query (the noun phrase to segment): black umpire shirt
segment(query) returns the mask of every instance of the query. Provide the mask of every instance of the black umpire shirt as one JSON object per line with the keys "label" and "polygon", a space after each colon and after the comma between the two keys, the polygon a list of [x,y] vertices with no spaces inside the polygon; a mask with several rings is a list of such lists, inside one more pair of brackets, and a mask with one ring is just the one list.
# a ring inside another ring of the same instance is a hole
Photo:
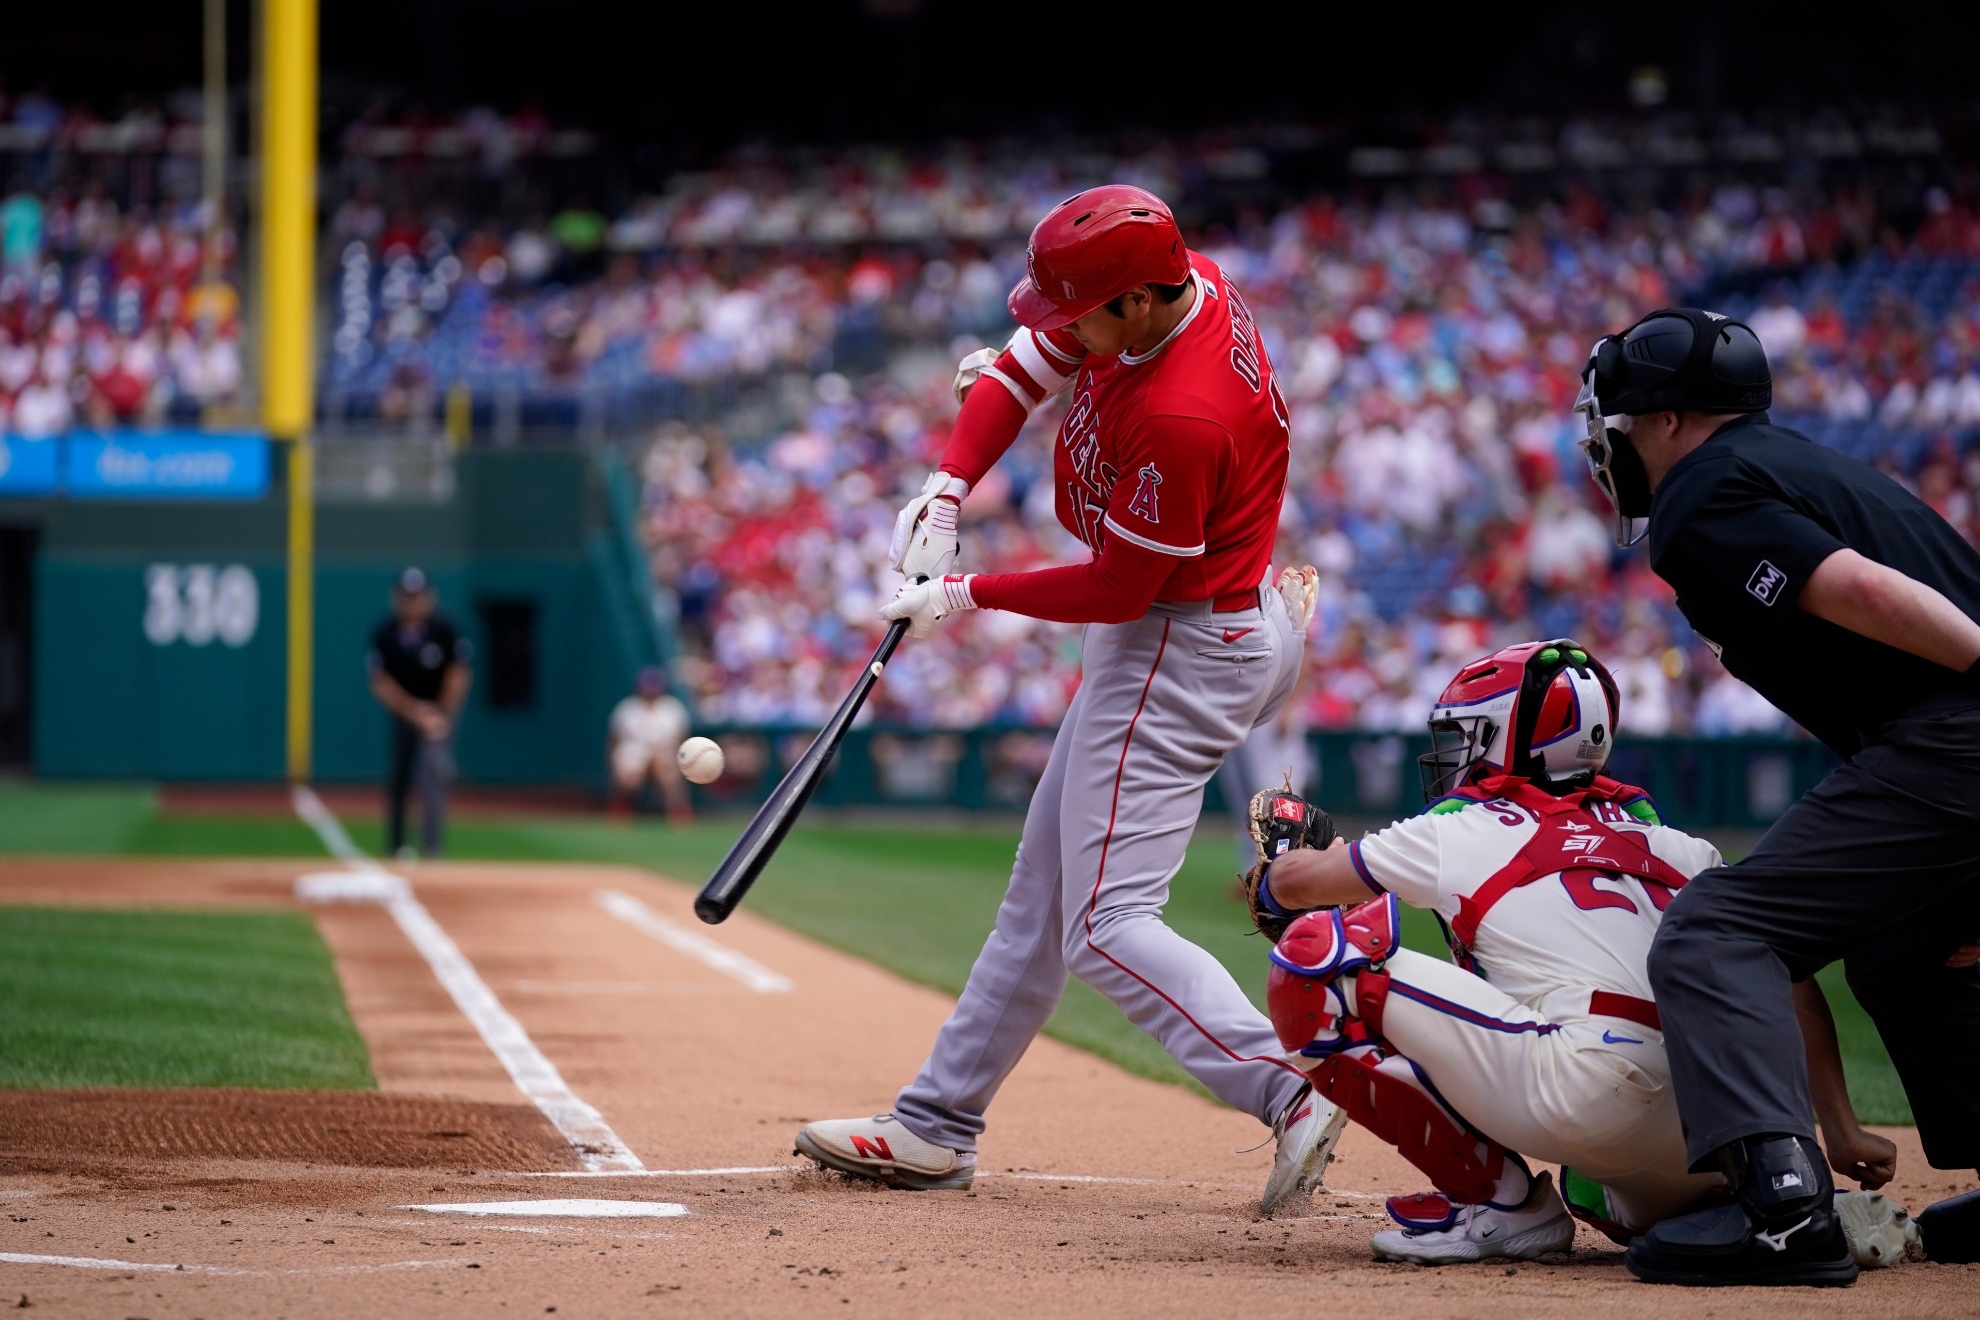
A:
{"label": "black umpire shirt", "polygon": [[424,701],[436,701],[441,697],[446,669],[452,664],[471,661],[472,646],[444,615],[436,613],[422,623],[408,624],[389,617],[375,630],[367,657],[368,667],[374,671],[382,669],[412,698]]}
{"label": "black umpire shirt", "polygon": [[1941,592],[1968,616],[1980,620],[1980,556],[1943,518],[1890,477],[1772,422],[1764,411],[1734,419],[1672,467],[1653,495],[1648,545],[1653,569],[1676,590],[1679,609],[1730,671],[1842,756],[1848,759],[1882,726],[1931,695],[1967,687],[1963,675],[1801,612],[1795,605],[1814,568],[1835,552],[1846,547]]}

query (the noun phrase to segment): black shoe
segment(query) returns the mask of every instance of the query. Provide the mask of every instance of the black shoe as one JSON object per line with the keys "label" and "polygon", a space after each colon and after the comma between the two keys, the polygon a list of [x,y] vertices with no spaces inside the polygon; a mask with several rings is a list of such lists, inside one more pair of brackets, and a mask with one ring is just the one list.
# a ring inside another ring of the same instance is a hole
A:
{"label": "black shoe", "polygon": [[1720,1154],[1738,1198],[1736,1202],[1660,1223],[1629,1247],[1625,1264],[1636,1278],[1645,1282],[1689,1286],[1845,1286],[1859,1274],[1833,1204],[1832,1183],[1814,1141],[1790,1136],[1763,1136],[1738,1142]]}
{"label": "black shoe", "polygon": [[1928,1260],[1945,1263],[1971,1263],[1980,1261],[1980,1190],[1945,1199],[1930,1206],[1917,1217],[1922,1246]]}

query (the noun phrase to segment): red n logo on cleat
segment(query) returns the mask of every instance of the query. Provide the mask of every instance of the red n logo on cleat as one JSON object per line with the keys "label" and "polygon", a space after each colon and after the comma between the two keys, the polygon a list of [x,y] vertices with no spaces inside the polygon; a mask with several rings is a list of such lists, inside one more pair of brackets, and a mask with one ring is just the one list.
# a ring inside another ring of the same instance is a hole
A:
{"label": "red n logo on cleat", "polygon": [[854,1134],[849,1138],[856,1152],[864,1158],[884,1160],[891,1163],[895,1160],[885,1138],[868,1138]]}
{"label": "red n logo on cleat", "polygon": [[1162,481],[1161,473],[1150,463],[1138,471],[1139,482],[1128,507],[1128,512],[1144,519],[1151,524],[1159,523],[1157,489]]}

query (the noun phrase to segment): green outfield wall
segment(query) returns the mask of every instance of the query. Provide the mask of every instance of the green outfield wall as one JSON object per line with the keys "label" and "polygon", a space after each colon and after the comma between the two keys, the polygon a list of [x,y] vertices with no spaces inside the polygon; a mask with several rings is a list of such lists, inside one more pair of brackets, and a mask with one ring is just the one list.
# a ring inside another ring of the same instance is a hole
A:
{"label": "green outfield wall", "polygon": [[[433,576],[445,607],[477,647],[476,681],[456,747],[462,778],[472,782],[603,786],[606,717],[642,665],[670,657],[671,635],[654,609],[654,588],[634,532],[636,486],[614,452],[473,450],[452,460],[451,495],[423,503],[329,499],[318,507],[315,769],[319,781],[376,781],[386,768],[387,726],[367,687],[364,658],[368,634],[386,614],[390,585],[403,566],[417,563]],[[252,501],[0,501],[0,523],[35,527],[32,770],[45,777],[239,781],[280,779],[284,765],[286,496],[279,468],[272,490]],[[820,806],[1022,811],[1051,748],[1051,730],[1000,729],[942,732],[866,728],[852,731],[816,796]],[[1834,758],[1812,741],[1621,739],[1610,772],[1653,792],[1671,822],[1694,827],[1762,827],[1830,769]],[[1391,819],[1421,804],[1414,759],[1425,746],[1420,735],[1332,731],[1311,736],[1311,790],[1335,813]],[[809,729],[711,729],[727,750],[728,774],[696,795],[706,804],[742,809],[760,801],[812,737]],[[1212,782],[1206,805],[1221,809],[1222,785]]]}
{"label": "green outfield wall", "polygon": [[[1050,754],[1054,730],[987,727],[952,731],[857,728],[847,733],[812,801],[823,807],[1022,812]],[[1804,738],[1629,738],[1618,738],[1607,772],[1650,793],[1667,823],[1686,828],[1764,829],[1838,763],[1823,745]],[[1392,820],[1417,813],[1424,804],[1415,758],[1430,749],[1427,736],[1373,731],[1322,731],[1308,734],[1302,791],[1338,816],[1359,822]],[[809,728],[703,728],[725,749],[725,773],[715,784],[694,790],[699,801],[710,806],[750,807],[764,800],[815,735]],[[1214,813],[1229,810],[1221,774],[1206,785],[1204,810]]]}
{"label": "green outfield wall", "polygon": [[[642,588],[616,459],[567,451],[467,453],[456,459],[453,495],[430,503],[324,503],[317,511],[315,777],[327,781],[376,779],[384,772],[386,721],[368,692],[364,660],[368,634],[387,613],[389,588],[399,569],[416,563],[433,575],[444,608],[477,645],[476,687],[461,724],[457,749],[463,779],[482,782],[600,783],[608,709],[667,647]],[[285,665],[285,494],[280,479],[262,499],[230,502],[52,501],[7,509],[11,521],[35,521],[33,770],[42,776],[230,780],[278,779],[282,774]]]}

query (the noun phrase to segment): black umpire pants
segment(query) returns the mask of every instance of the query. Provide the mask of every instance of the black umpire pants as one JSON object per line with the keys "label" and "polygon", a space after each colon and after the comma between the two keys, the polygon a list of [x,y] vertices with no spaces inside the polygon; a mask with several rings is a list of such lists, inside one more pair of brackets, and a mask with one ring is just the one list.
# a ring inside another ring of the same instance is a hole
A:
{"label": "black umpire pants", "polygon": [[407,798],[410,790],[417,789],[421,810],[421,855],[431,858],[440,856],[447,790],[453,778],[451,739],[427,740],[413,724],[392,716],[390,769],[387,785],[386,855],[394,857],[405,843]]}
{"label": "black umpire pants", "polygon": [[1815,1135],[1804,1050],[1791,1001],[1790,984],[1841,958],[1851,987],[1879,1029],[1910,1101],[1929,1164],[1942,1168],[1980,1168],[1980,968],[1948,969],[1947,955],[1980,935],[1980,699],[1961,694],[1926,699],[1788,809],[1745,861],[1701,873],[1671,902],[1650,953],[1649,967],[1694,1172],[1716,1168],[1712,1153],[1735,1140],[1764,1133]]}

